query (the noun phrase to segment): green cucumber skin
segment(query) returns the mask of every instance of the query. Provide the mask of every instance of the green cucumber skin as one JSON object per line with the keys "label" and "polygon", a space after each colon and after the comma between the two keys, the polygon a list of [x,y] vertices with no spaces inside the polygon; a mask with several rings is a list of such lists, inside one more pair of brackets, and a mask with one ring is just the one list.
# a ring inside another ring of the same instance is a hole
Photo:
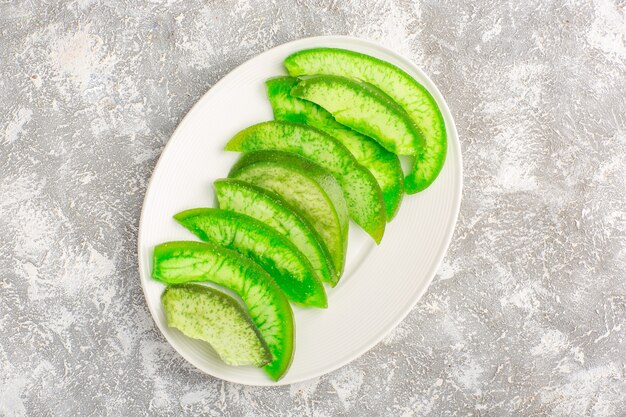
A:
{"label": "green cucumber skin", "polygon": [[265,150],[270,150],[290,152],[305,158],[320,166],[332,174],[340,185],[347,203],[351,218],[369,234],[378,244],[382,240],[386,223],[386,212],[382,193],[373,175],[355,159],[345,146],[336,139],[319,130],[303,124],[280,121],[271,121],[257,124],[245,129],[234,136],[224,148],[230,151],[247,152]]}
{"label": "green cucumber skin", "polygon": [[399,155],[418,155],[422,150],[424,141],[421,132],[407,113],[388,96],[374,86],[345,77],[330,75],[318,75],[300,81],[291,91],[291,95],[316,103],[332,114],[337,121],[344,125],[374,139],[389,151]]}
{"label": "green cucumber skin", "polygon": [[284,292],[289,300],[300,305],[327,308],[327,297],[323,286],[317,277],[309,261],[295,246],[291,241],[267,225],[251,217],[234,212],[212,208],[197,208],[184,211],[173,216],[177,221],[202,240],[219,244],[227,248],[232,249],[251,259],[264,268]]}
{"label": "green cucumber skin", "polygon": [[313,226],[301,215],[295,213],[283,199],[276,194],[247,182],[228,178],[215,181],[214,185],[218,203],[220,208],[244,214],[254,218],[268,225],[289,239],[307,257],[321,281],[330,283],[336,282],[335,273],[330,254],[320,235],[315,230]]}
{"label": "green cucumber skin", "polygon": [[261,367],[271,362],[272,356],[267,345],[258,330],[245,311],[233,298],[215,289],[200,285],[192,284],[179,284],[166,287],[161,297],[168,326],[179,330],[188,337],[205,341],[210,344],[223,361],[228,365],[239,366],[252,366]]}
{"label": "green cucumber skin", "polygon": [[299,123],[303,123],[316,128],[339,140],[353,155],[359,163],[369,170],[375,178],[381,189],[385,205],[387,222],[394,218],[400,206],[404,192],[404,175],[398,157],[385,149],[376,141],[349,128],[337,122],[332,115],[315,103],[295,97],[290,94],[291,89],[300,81],[296,78],[285,76],[271,79],[266,82],[268,98],[272,106],[275,119]]}
{"label": "green cucumber skin", "polygon": [[360,53],[343,49],[327,48],[316,48],[297,52],[287,57],[284,63],[289,74],[293,76],[329,74],[356,78],[372,84],[383,91],[405,109],[414,122],[421,130],[425,140],[425,146],[421,155],[417,156],[412,169],[405,179],[405,189],[408,194],[414,194],[427,188],[438,176],[444,164],[447,151],[447,137],[445,123],[443,116],[435,100],[428,90],[403,70],[388,62]]}
{"label": "green cucumber skin", "polygon": [[238,294],[247,306],[249,314],[269,347],[273,360],[262,368],[274,380],[278,380],[286,371],[291,363],[294,346],[294,319],[292,310],[284,293],[262,267],[236,252],[215,244],[189,241],[175,241],[161,244],[154,247],[152,276],[155,280],[168,284],[177,284],[195,282],[211,282],[229,289]]}
{"label": "green cucumber skin", "polygon": [[244,154],[231,169],[229,177],[247,181],[273,192],[283,198],[294,211],[306,218],[322,238],[331,255],[335,273],[331,285],[335,286],[343,272],[347,250],[348,230],[348,213],[341,189],[333,177],[323,169],[303,158],[289,153],[276,151],[257,151]]}

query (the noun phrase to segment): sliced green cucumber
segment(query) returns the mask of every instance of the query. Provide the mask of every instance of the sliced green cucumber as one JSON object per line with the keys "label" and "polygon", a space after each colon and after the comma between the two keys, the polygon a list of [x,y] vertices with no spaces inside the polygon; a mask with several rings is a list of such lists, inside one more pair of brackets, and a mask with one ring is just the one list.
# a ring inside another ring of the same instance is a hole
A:
{"label": "sliced green cucumber", "polygon": [[229,177],[244,180],[264,188],[281,196],[296,213],[307,219],[313,226],[322,238],[330,253],[334,268],[335,275],[333,285],[337,282],[343,271],[347,246],[348,224],[347,207],[340,187],[331,175],[319,167],[296,155],[274,151],[261,151],[244,154],[230,171]]}
{"label": "sliced green cucumber", "polygon": [[236,366],[252,366],[261,367],[271,362],[272,356],[267,345],[261,336],[258,330],[242,307],[231,297],[219,291],[202,285],[186,284],[167,286],[161,297],[168,326],[176,328],[189,337],[205,341],[210,344],[218,355],[226,364]]}
{"label": "sliced green cucumber", "polygon": [[154,279],[169,284],[175,284],[193,282],[211,282],[226,287],[239,295],[247,306],[249,314],[269,347],[273,360],[263,368],[272,379],[277,380],[286,372],[292,360],[294,343],[294,322],[293,313],[286,296],[264,269],[251,260],[236,252],[215,244],[187,241],[177,241],[157,245],[154,250],[152,275]]}
{"label": "sliced green cucumber", "polygon": [[260,265],[268,272],[290,300],[303,306],[327,307],[327,298],[324,288],[308,260],[291,241],[267,225],[249,216],[230,211],[211,208],[197,208],[184,211],[173,216],[176,220],[202,240],[214,242],[245,255]]}
{"label": "sliced green cucumber", "polygon": [[233,179],[221,179],[214,182],[218,202],[220,208],[244,214],[254,218],[268,225],[287,238],[305,255],[312,265],[318,277],[324,282],[332,283],[336,281],[334,270],[330,254],[321,237],[304,217],[295,213],[283,199],[274,193],[244,181]]}
{"label": "sliced green cucumber", "polygon": [[293,153],[312,161],[332,174],[340,185],[347,203],[351,218],[379,243],[383,235],[386,223],[386,214],[382,193],[374,177],[366,168],[359,164],[349,151],[336,139],[315,128],[301,124],[282,121],[272,121],[254,125],[240,132],[232,138],[226,146],[226,150],[243,152],[263,150],[275,150]]}
{"label": "sliced green cucumber", "polygon": [[275,119],[307,124],[318,129],[336,138],[353,154],[357,161],[372,173],[381,189],[385,205],[387,222],[391,220],[397,212],[404,193],[403,180],[404,175],[398,157],[385,149],[376,141],[353,130],[337,122],[332,115],[315,103],[292,96],[289,91],[300,81],[292,77],[278,77],[266,81],[268,97],[272,106]]}
{"label": "sliced green cucumber", "polygon": [[284,63],[291,76],[329,74],[356,78],[376,86],[403,107],[423,134],[425,141],[423,152],[417,156],[411,171],[405,179],[405,186],[407,193],[414,194],[426,188],[436,179],[444,164],[447,148],[447,140],[445,124],[442,114],[435,100],[428,90],[403,70],[385,61],[363,54],[347,50],[330,48],[319,48],[300,51],[288,56]]}
{"label": "sliced green cucumber", "polygon": [[291,95],[316,103],[331,113],[338,122],[374,139],[389,151],[399,155],[416,155],[421,152],[423,144],[422,135],[406,112],[386,94],[366,83],[355,81],[349,78],[330,75],[321,75],[301,80],[291,91]]}

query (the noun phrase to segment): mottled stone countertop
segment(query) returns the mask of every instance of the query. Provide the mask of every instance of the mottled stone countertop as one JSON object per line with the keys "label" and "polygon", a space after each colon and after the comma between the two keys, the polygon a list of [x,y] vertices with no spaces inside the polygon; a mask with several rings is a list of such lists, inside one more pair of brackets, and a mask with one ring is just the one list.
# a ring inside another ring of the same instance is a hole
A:
{"label": "mottled stone countertop", "polygon": [[[626,416],[625,340],[626,328],[626,101],[625,3],[620,0],[425,2],[372,0],[322,1],[98,0],[46,1],[7,0],[0,2],[0,416],[84,415],[351,416],[440,416],[483,415]],[[146,185],[162,149],[185,113],[214,83],[240,63],[273,46],[298,38],[324,34],[347,34],[375,40],[411,58],[429,74],[445,96],[457,121],[464,159],[464,195],[458,224],[448,253],[429,291],[399,327],[363,357],[329,375],[301,384],[277,388],[244,387],[217,380],[193,368],[171,348],[154,325],[140,289],[135,248],[139,216]]]}

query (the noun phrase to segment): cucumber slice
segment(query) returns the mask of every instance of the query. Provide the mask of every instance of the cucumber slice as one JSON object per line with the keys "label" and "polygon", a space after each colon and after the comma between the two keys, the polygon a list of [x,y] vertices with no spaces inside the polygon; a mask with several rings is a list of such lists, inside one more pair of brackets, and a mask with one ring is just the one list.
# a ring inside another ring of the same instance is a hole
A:
{"label": "cucumber slice", "polygon": [[242,307],[231,297],[217,290],[200,285],[188,284],[182,284],[167,287],[161,297],[168,326],[176,328],[189,337],[202,340],[210,344],[215,351],[226,364],[236,366],[252,366],[261,367],[267,364],[272,360],[272,356],[267,345],[260,335],[258,330]]}
{"label": "cucumber slice", "polygon": [[298,83],[298,79],[291,77],[278,77],[266,81],[268,97],[273,109],[275,119],[307,124],[321,130],[340,141],[353,155],[359,163],[369,170],[376,180],[382,192],[386,210],[386,217],[388,222],[395,216],[400,205],[404,192],[403,179],[404,175],[398,157],[385,149],[374,140],[355,131],[337,122],[332,115],[321,107],[312,102],[294,97],[290,93],[291,89]]}
{"label": "cucumber slice", "polygon": [[269,347],[273,360],[263,368],[272,379],[277,380],[285,373],[292,361],[294,341],[294,322],[292,309],[285,295],[263,268],[238,253],[215,244],[187,241],[176,241],[157,245],[154,250],[152,275],[154,279],[169,284],[174,284],[205,281],[226,287],[239,295],[247,306],[249,314]]}
{"label": "cucumber slice", "polygon": [[180,212],[174,216],[176,220],[202,240],[217,243],[227,248],[232,249],[253,260],[265,269],[284,292],[288,299],[298,304],[323,308],[327,307],[327,300],[325,291],[323,286],[317,277],[310,263],[291,241],[267,225],[251,217],[234,212],[211,208],[198,208]]}
{"label": "cucumber slice", "polygon": [[338,122],[374,139],[389,151],[399,155],[416,155],[420,153],[423,145],[422,135],[406,112],[387,95],[367,83],[355,81],[345,77],[326,75],[321,75],[301,80],[291,91],[291,95],[316,103],[331,113]]}
{"label": "cucumber slice", "polygon": [[319,48],[300,51],[288,56],[284,63],[290,75],[294,76],[324,74],[329,74],[356,78],[372,84],[383,91],[405,109],[415,124],[421,131],[425,140],[423,152],[417,156],[411,171],[405,179],[405,188],[407,193],[414,194],[426,188],[436,179],[444,164],[447,148],[447,139],[444,119],[436,102],[428,90],[403,70],[385,61],[363,54],[347,50],[331,48]]}
{"label": "cucumber slice", "polygon": [[360,165],[348,150],[339,141],[317,129],[301,124],[282,121],[272,121],[258,124],[250,127],[240,132],[232,138],[226,146],[226,150],[244,152],[262,150],[273,150],[290,152],[306,158],[330,172],[341,186],[352,219],[368,233],[379,243],[383,235],[386,223],[386,214],[382,193],[374,177],[367,169]]}
{"label": "cucumber slice", "polygon": [[244,181],[232,179],[221,179],[214,182],[218,202],[220,208],[244,214],[254,218],[273,228],[291,241],[309,260],[321,281],[330,283],[336,282],[330,254],[321,237],[304,217],[295,213],[283,199],[274,193]]}
{"label": "cucumber slice", "polygon": [[250,182],[277,194],[285,200],[294,211],[305,218],[312,225],[322,238],[331,255],[335,274],[332,284],[336,284],[343,271],[347,246],[348,224],[347,208],[340,187],[332,176],[319,167],[298,156],[282,152],[272,151],[259,151],[243,155],[230,171],[229,177],[239,179]]}

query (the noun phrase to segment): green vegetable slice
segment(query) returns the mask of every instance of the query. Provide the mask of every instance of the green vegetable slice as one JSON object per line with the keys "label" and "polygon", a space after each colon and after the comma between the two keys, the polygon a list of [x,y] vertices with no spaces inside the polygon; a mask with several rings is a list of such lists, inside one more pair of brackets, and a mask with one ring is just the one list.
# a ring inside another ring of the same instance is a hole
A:
{"label": "green vegetable slice", "polygon": [[244,154],[230,171],[229,177],[244,180],[273,192],[283,198],[295,212],[305,218],[315,229],[322,238],[331,255],[335,274],[332,284],[336,284],[343,271],[347,246],[348,224],[347,208],[340,187],[331,175],[319,167],[296,155],[274,151],[261,151]]}
{"label": "green vegetable slice", "polygon": [[340,185],[347,203],[350,217],[379,243],[383,235],[386,223],[386,214],[382,193],[374,177],[366,168],[359,164],[351,153],[336,139],[319,130],[303,124],[280,121],[272,121],[258,124],[250,127],[240,132],[231,139],[226,146],[225,150],[245,152],[263,150],[273,150],[289,152],[303,157],[313,162],[331,173]]}
{"label": "green vegetable slice", "polygon": [[227,248],[232,249],[253,260],[265,269],[284,292],[288,299],[300,305],[326,308],[327,304],[326,294],[323,286],[317,277],[309,261],[297,248],[291,241],[267,225],[249,216],[230,211],[211,208],[197,208],[184,211],[173,216],[176,220],[202,240],[217,243]]}
{"label": "green vegetable slice", "polygon": [[388,96],[369,84],[344,77],[328,75],[320,75],[301,80],[291,91],[291,95],[316,103],[331,113],[338,122],[374,139],[389,151],[399,155],[416,155],[421,152],[423,141],[422,135],[406,112]]}
{"label": "green vegetable slice", "polygon": [[330,253],[326,247],[321,237],[314,228],[302,215],[296,214],[282,198],[276,194],[247,182],[234,179],[220,179],[214,182],[218,202],[220,208],[244,214],[254,218],[268,225],[287,238],[307,257],[319,278],[324,282],[336,282]]}
{"label": "green vegetable slice", "polygon": [[348,50],[331,48],[317,48],[297,52],[287,57],[284,63],[290,75],[294,76],[324,74],[328,74],[356,78],[371,84],[383,91],[404,108],[424,136],[425,144],[422,154],[417,156],[411,171],[405,179],[406,193],[413,194],[425,189],[436,179],[444,164],[447,148],[447,140],[445,124],[442,114],[435,100],[428,90],[403,70],[388,62],[363,54]]}
{"label": "green vegetable slice", "polygon": [[227,364],[235,366],[252,366],[261,367],[271,362],[272,356],[267,345],[261,336],[258,330],[242,307],[231,297],[217,290],[200,285],[188,284],[181,284],[167,287],[161,297],[168,326],[176,328],[189,337],[205,341],[210,344],[222,360]]}
{"label": "green vegetable slice", "polygon": [[286,296],[264,269],[252,261],[236,252],[215,244],[187,241],[175,241],[157,245],[154,250],[152,275],[154,279],[169,284],[176,284],[192,282],[211,282],[226,287],[239,295],[247,306],[249,314],[269,347],[273,360],[263,368],[272,379],[277,380],[286,372],[292,360],[294,341],[294,324],[293,313]]}
{"label": "green vegetable slice", "polygon": [[340,141],[353,155],[357,161],[371,172],[381,189],[385,205],[387,222],[391,220],[397,213],[404,193],[403,179],[404,175],[398,157],[385,149],[376,141],[353,130],[337,122],[332,115],[315,103],[292,96],[289,91],[300,81],[292,77],[278,77],[266,81],[268,97],[272,106],[275,119],[306,124],[321,130]]}

